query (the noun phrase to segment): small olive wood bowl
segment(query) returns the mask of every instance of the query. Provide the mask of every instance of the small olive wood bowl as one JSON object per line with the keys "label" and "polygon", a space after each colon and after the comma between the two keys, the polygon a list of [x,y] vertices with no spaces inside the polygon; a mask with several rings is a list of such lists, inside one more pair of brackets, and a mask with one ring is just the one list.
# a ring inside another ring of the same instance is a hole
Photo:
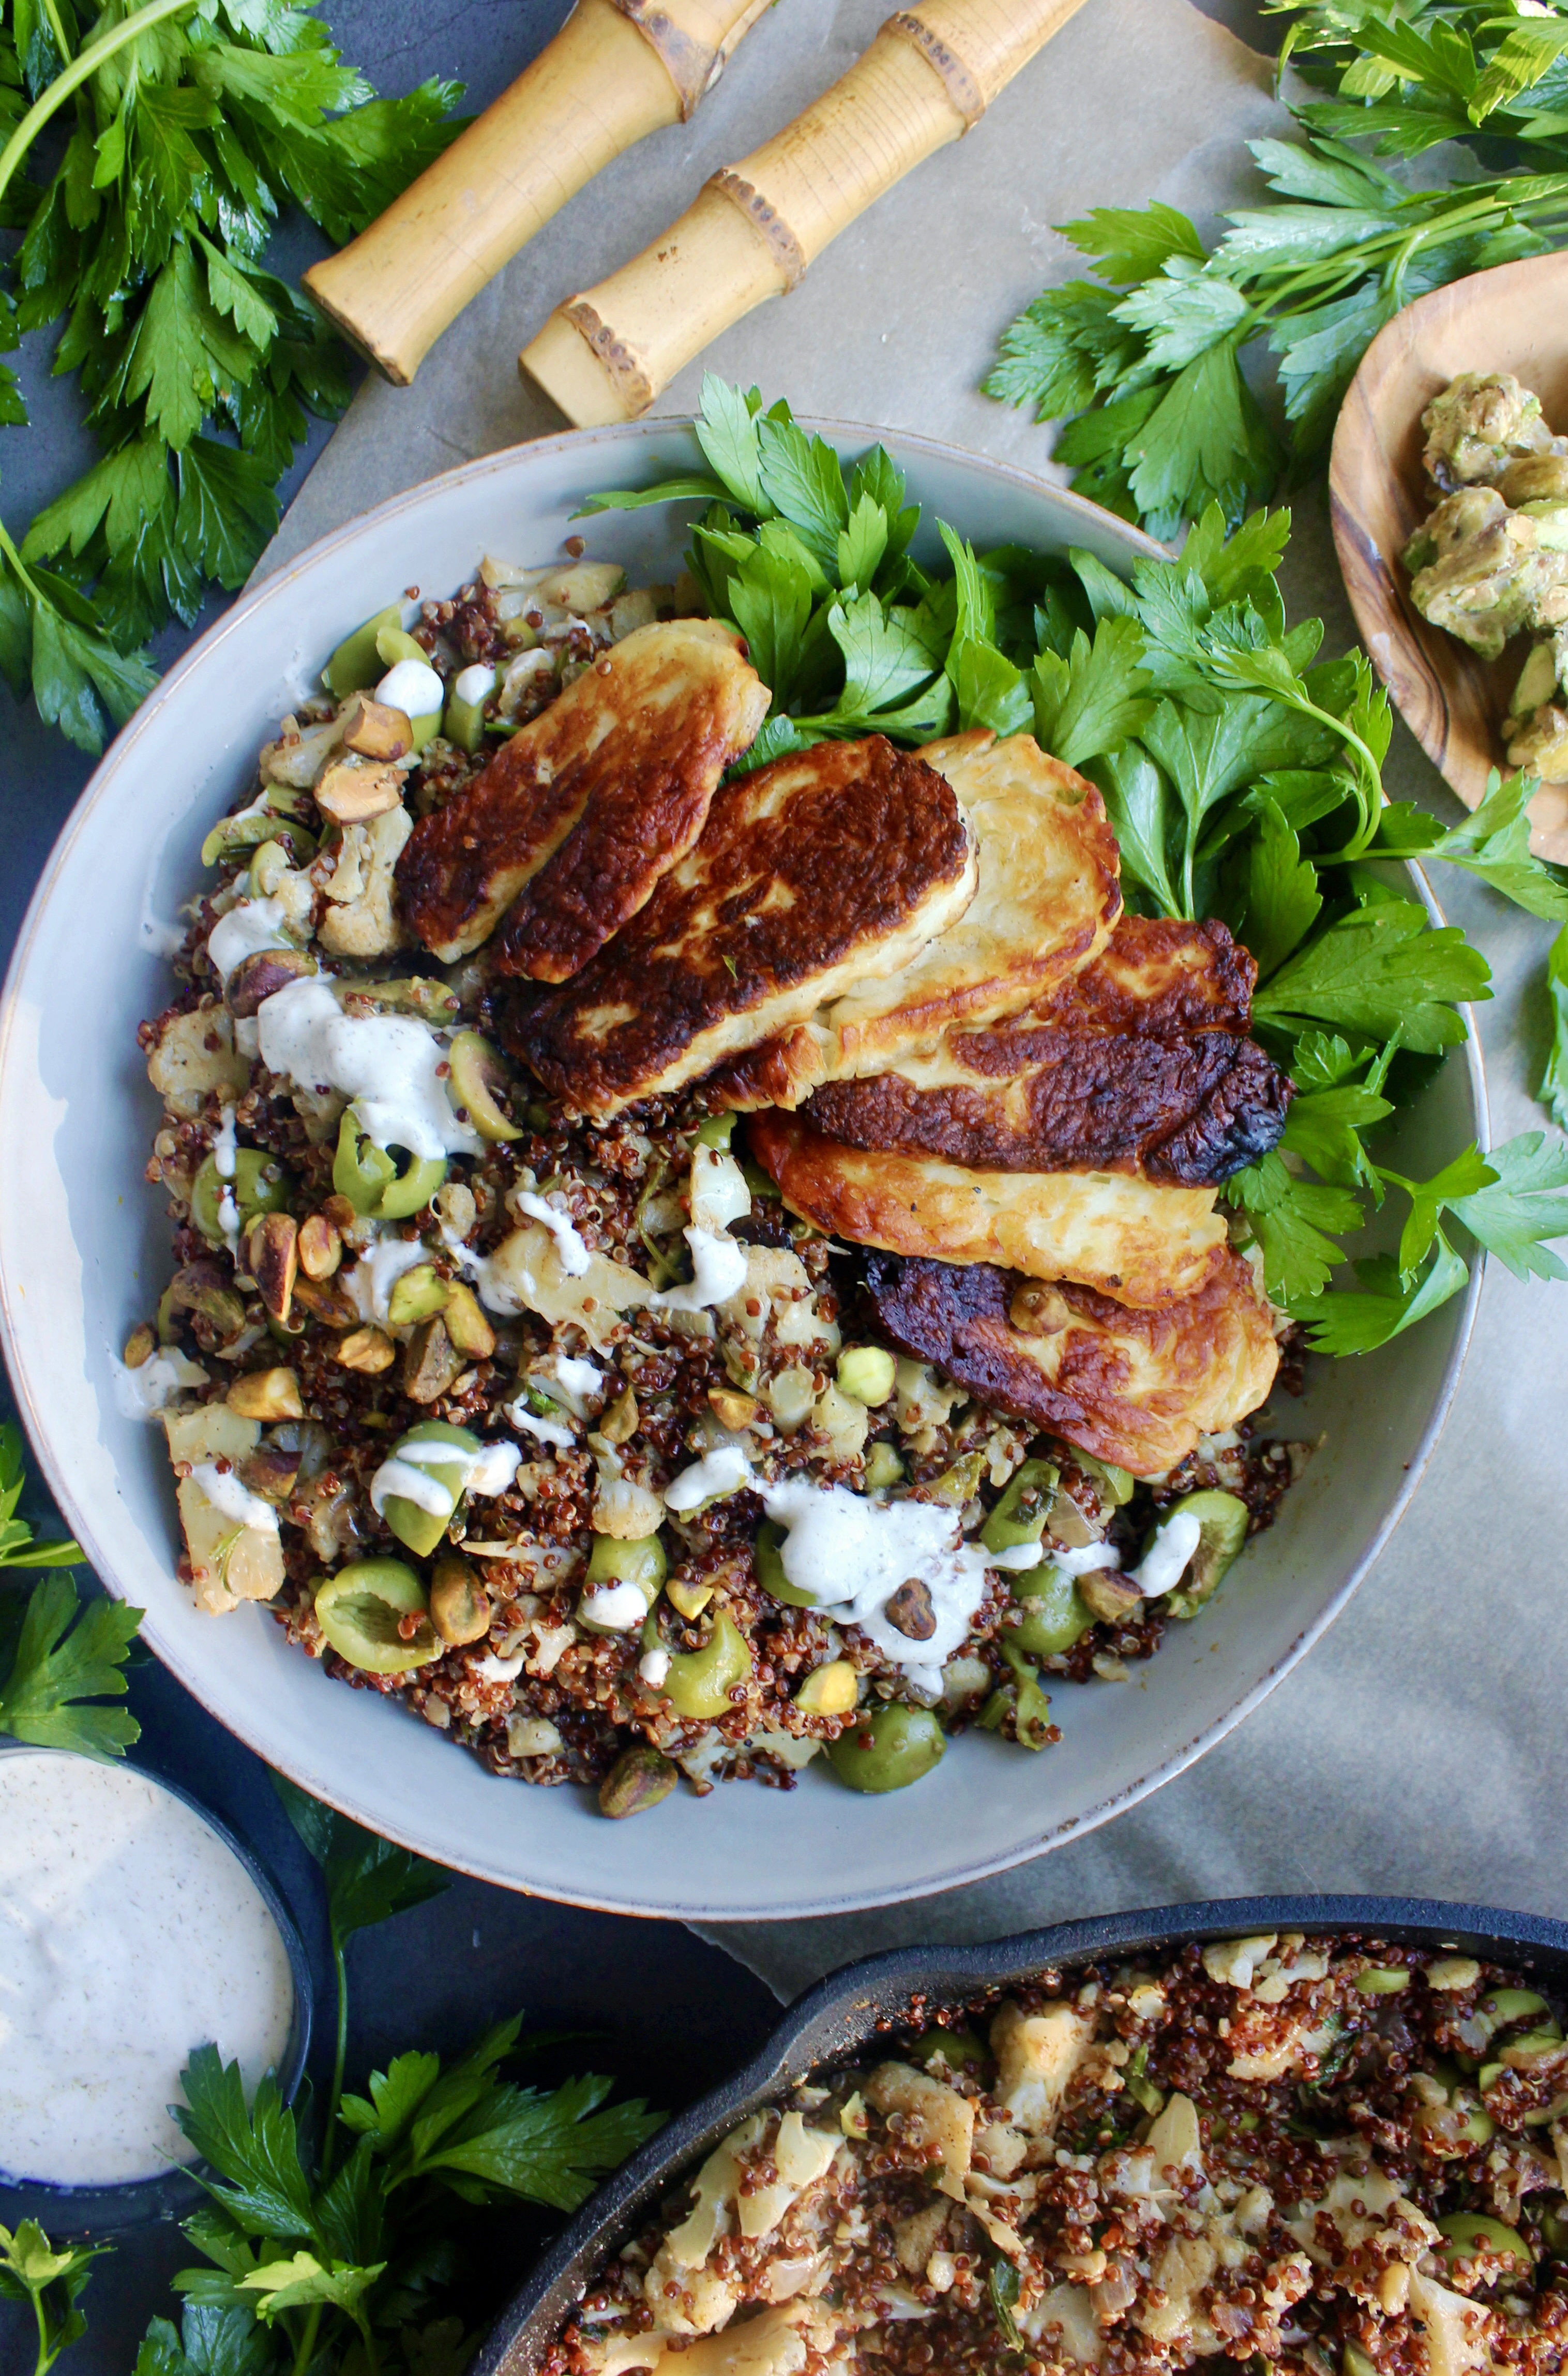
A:
{"label": "small olive wood bowl", "polygon": [[[1551,428],[1568,434],[1568,252],[1503,266],[1432,291],[1397,315],[1370,345],[1342,407],[1333,443],[1329,479],[1332,530],[1357,628],[1391,697],[1429,757],[1468,808],[1480,805],[1491,767],[1507,771],[1501,726],[1527,647],[1523,636],[1512,640],[1500,661],[1488,663],[1421,617],[1412,604],[1400,554],[1432,502],[1421,466],[1421,410],[1461,371],[1509,371],[1538,394]],[[1543,858],[1568,862],[1568,782],[1545,785],[1531,805],[1532,848]]]}

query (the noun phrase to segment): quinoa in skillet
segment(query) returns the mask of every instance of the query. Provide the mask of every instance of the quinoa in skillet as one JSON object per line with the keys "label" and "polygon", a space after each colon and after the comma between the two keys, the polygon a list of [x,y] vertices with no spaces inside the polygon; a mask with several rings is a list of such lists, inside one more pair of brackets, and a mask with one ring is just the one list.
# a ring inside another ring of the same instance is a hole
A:
{"label": "quinoa in skillet", "polygon": [[1136,1965],[1106,1960],[928,2017],[922,2002],[859,2062],[826,2072],[737,2126],[648,2228],[603,2267],[541,2365],[541,2376],[961,2376],[998,2367],[1026,2376],[1089,2368],[1148,2376],[1208,2361],[1318,2376],[1555,2376],[1568,2349],[1568,2052],[1555,2012],[1525,1978],[1461,1955],[1293,1933],[1225,1942]]}
{"label": "quinoa in skillet", "polygon": [[1249,1532],[1267,1524],[1303,1455],[1240,1422],[1141,1478],[964,1386],[885,1326],[866,1258],[795,1215],[701,1083],[587,1121],[506,1061],[487,951],[436,963],[401,922],[396,867],[412,832],[461,800],[496,742],[529,724],[625,638],[689,609],[684,589],[622,590],[619,570],[578,558],[550,572],[487,567],[454,601],[426,602],[413,634],[373,621],[333,661],[334,698],[303,706],[262,753],[258,783],[203,849],[212,873],[178,956],[179,996],[141,1035],[164,1112],[147,1177],[171,1194],[177,1271],[156,1315],[127,1345],[127,1391],[166,1425],[186,1541],[182,1572],[213,1614],[255,1598],[336,1678],[395,1698],[505,1776],[595,1785],[607,1813],[637,1812],[676,1786],[749,1775],[785,1788],[819,1750],[854,1788],[887,1789],[930,1772],[949,1732],[972,1724],[1033,1752],[1057,1741],[1046,1686],[1120,1680],[1209,1596]]}

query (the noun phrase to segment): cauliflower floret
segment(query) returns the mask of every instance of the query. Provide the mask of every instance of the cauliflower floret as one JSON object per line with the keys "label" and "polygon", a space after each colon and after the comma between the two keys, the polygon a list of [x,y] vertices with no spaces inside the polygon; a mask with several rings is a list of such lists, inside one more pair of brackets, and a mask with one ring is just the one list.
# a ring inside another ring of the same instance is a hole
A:
{"label": "cauliflower floret", "polygon": [[329,904],[317,937],[330,955],[364,959],[383,956],[407,944],[409,937],[394,910],[394,867],[412,830],[413,820],[402,803],[365,823],[346,826],[336,851],[336,864],[321,885]]}

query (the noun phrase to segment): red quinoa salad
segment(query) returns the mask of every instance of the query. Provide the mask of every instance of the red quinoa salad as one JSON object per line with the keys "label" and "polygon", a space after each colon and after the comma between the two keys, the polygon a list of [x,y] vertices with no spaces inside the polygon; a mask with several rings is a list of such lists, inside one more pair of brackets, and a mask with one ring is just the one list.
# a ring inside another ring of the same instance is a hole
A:
{"label": "red quinoa salad", "polygon": [[[1101,796],[1027,738],[972,733],[909,754],[875,736],[745,769],[766,697],[735,631],[701,618],[691,583],[637,589],[579,549],[550,568],[488,561],[454,600],[393,606],[350,636],[261,754],[250,788],[207,837],[167,1006],[140,1033],[161,1111],[147,1177],[171,1199],[174,1277],[125,1348],[124,1394],[166,1430],[183,1535],[179,1573],[214,1619],[253,1599],[336,1680],[397,1702],[505,1776],[591,1786],[612,1816],[732,1776],[788,1788],[813,1758],[852,1788],[884,1791],[928,1775],[958,1729],[1038,1753],[1061,1739],[1047,1695],[1061,1684],[1114,1689],[1207,1601],[1306,1456],[1258,1424],[1271,1384],[1296,1382],[1291,1329],[1265,1299],[1244,1225],[1215,1211],[1215,1183],[1278,1134],[1290,1087],[1244,1034],[1253,963],[1222,927],[1124,918]],[[899,966],[972,1010],[984,968],[1032,984],[1032,1064],[1067,1063],[1077,1087],[1031,1128],[1083,1127],[1083,1064],[1126,1069],[1129,1001],[1226,1001],[1227,1029],[1148,1043],[1162,1156],[1071,1151],[973,1175],[997,1184],[985,1247],[953,1237],[949,1159],[890,1145],[881,1078],[779,1086],[806,1044],[798,981],[902,981]],[[754,996],[725,943],[697,1020],[649,937],[682,882],[727,883],[764,849],[789,925]],[[818,814],[843,819],[925,802],[935,822],[862,908],[837,885],[819,916],[785,870]],[[903,1211],[909,1175],[931,1184],[928,1259],[851,1208]],[[1017,802],[1043,819],[1033,880],[1020,880]],[[578,780],[608,733],[622,739],[586,791]],[[788,831],[773,834],[767,800],[790,801]]]}
{"label": "red quinoa salad", "polygon": [[1473,2376],[1560,2369],[1568,2334],[1568,2050],[1554,2007],[1525,1977],[1459,1954],[1290,1932],[1037,1976],[1032,1984],[889,2028],[861,2061],[823,2073],[739,2124],[640,2233],[603,2267],[543,2361],[541,2376],[915,2376],[915,2371],[1167,2371],[1208,2361],[1313,2376]]}

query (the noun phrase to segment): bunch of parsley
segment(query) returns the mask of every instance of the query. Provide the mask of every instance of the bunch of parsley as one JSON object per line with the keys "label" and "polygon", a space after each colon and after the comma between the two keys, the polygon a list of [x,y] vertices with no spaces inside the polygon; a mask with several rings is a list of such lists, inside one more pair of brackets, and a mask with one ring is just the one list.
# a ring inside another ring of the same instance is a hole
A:
{"label": "bunch of parsley", "polygon": [[[1568,8],[1546,0],[1271,0],[1275,12],[1292,16],[1281,58],[1334,96],[1293,108],[1306,138],[1249,144],[1277,203],[1229,215],[1230,229],[1209,252],[1190,220],[1170,207],[1100,210],[1059,227],[1096,274],[1044,291],[1007,330],[986,391],[1044,420],[1067,420],[1055,450],[1079,491],[1169,541],[1214,502],[1232,527],[1277,484],[1287,460],[1297,474],[1322,452],[1356,366],[1377,330],[1414,297],[1475,271],[1547,251],[1568,241]],[[1288,428],[1288,457],[1242,369],[1245,352],[1265,346],[1277,361]],[[1444,141],[1461,144],[1444,184],[1414,188],[1374,159],[1409,160]]]}
{"label": "bunch of parsley", "polygon": [[[1568,1145],[1528,1132],[1483,1158],[1473,1146],[1430,1182],[1414,1182],[1378,1162],[1366,1136],[1423,1087],[1444,1052],[1466,1037],[1458,1004],[1490,996],[1488,963],[1456,927],[1434,925],[1395,861],[1436,857],[1475,874],[1533,914],[1568,924],[1568,873],[1529,854],[1526,778],[1496,781],[1481,809],[1451,833],[1422,809],[1387,802],[1381,780],[1391,712],[1362,655],[1320,660],[1321,621],[1288,625],[1276,574],[1291,532],[1288,512],[1257,513],[1227,542],[1220,506],[1209,505],[1174,562],[1140,563],[1129,586],[1084,551],[1058,560],[1010,545],[980,554],[939,523],[948,568],[930,574],[912,555],[918,514],[890,456],[878,446],[845,477],[834,451],[775,406],[709,378],[696,433],[711,471],[592,499],[589,511],[682,499],[702,503],[690,558],[712,612],[743,632],[774,701],[748,766],[824,738],[880,732],[914,746],[972,725],[1023,732],[1098,783],[1119,838],[1124,896],[1145,913],[1227,921],[1259,965],[1253,1028],[1297,1084],[1282,1148],[1236,1176],[1225,1192],[1261,1250],[1269,1293],[1326,1353],[1363,1352],[1389,1340],[1462,1288],[1469,1273],[1452,1236],[1461,1230],[1520,1275],[1568,1277],[1549,1241],[1568,1234]],[[1357,1289],[1327,1292],[1353,1239],[1393,1191],[1409,1202],[1396,1253],[1360,1259]]]}
{"label": "bunch of parsley", "polygon": [[[341,57],[306,0],[0,0],[0,228],[22,233],[0,292],[0,352],[61,322],[53,370],[76,373],[101,457],[16,541],[0,521],[0,674],[76,744],[96,752],[155,682],[145,644],[171,616],[194,624],[208,581],[232,591],[242,586],[279,518],[276,489],[312,414],[335,418],[348,398],[345,350],[296,291],[265,269],[264,253],[281,208],[292,202],[339,244],[364,228],[447,142],[458,86],[430,80],[398,101],[382,101]],[[0,425],[23,426],[28,417],[14,373],[0,363]],[[35,183],[22,170],[49,151],[53,170]]]}

